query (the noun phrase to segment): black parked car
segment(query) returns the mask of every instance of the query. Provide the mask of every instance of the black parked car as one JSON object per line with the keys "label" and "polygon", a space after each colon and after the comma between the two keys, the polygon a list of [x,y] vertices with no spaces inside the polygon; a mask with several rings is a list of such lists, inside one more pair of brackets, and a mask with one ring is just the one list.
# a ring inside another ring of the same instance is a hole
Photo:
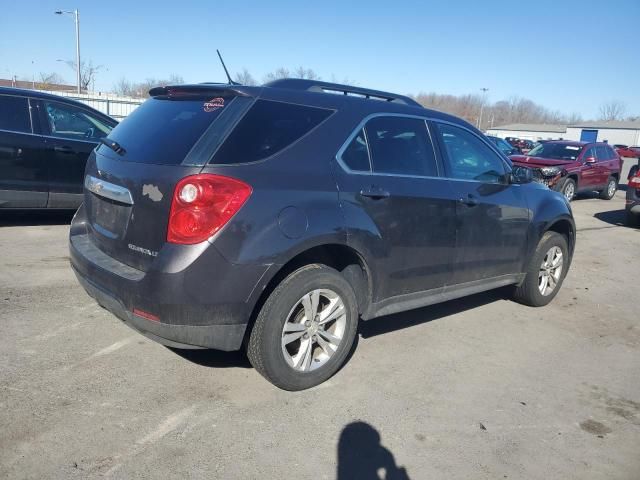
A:
{"label": "black parked car", "polygon": [[14,88],[0,87],[0,209],[46,209],[77,209],[82,201],[84,173],[87,157],[101,139],[108,135],[117,122],[104,114],[81,103],[60,96]]}
{"label": "black parked car", "polygon": [[423,108],[412,99],[384,92],[308,80],[278,80],[261,87],[211,84],[154,88],[149,99],[118,126],[91,155],[86,167],[85,200],[72,222],[70,234],[71,264],[86,291],[123,321],[158,342],[178,348],[246,349],[253,366],[281,389],[298,390],[317,385],[338,371],[352,347],[358,322],[513,284],[516,300],[531,306],[545,305],[556,295],[569,268],[575,243],[575,228],[569,204],[562,195],[532,181],[530,168],[512,169],[510,161],[473,126],[455,117]]}
{"label": "black parked car", "polygon": [[521,152],[518,148],[514,147],[505,140],[498,137],[492,136],[487,136],[488,139],[503,153],[508,156],[518,154]]}

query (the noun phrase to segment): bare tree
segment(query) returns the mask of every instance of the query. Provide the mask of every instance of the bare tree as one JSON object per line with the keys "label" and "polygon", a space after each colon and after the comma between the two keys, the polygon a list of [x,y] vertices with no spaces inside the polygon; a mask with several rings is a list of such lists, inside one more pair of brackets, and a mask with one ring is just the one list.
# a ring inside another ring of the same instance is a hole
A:
{"label": "bare tree", "polygon": [[[81,90],[88,91],[90,86],[94,85],[95,81],[98,71],[104,68],[103,65],[99,65],[95,66],[91,60],[87,61],[80,61],[80,78]],[[64,62],[66,64],[76,72],[76,62],[72,60],[68,60]]]}
{"label": "bare tree", "polygon": [[249,71],[245,68],[244,67],[242,72],[236,73],[235,77],[235,81],[241,84],[241,85],[250,86],[254,86],[258,83],[256,81]]}
{"label": "bare tree", "polygon": [[315,80],[321,80],[321,77],[313,70],[309,68],[305,69],[304,67],[300,66],[294,70],[293,77],[295,78]]}
{"label": "bare tree", "polygon": [[[567,116],[557,111],[552,111],[528,99],[514,96],[506,100],[501,100],[494,103],[485,103],[483,110],[483,119],[481,129],[487,129],[493,126],[514,123],[532,123],[555,124],[575,123],[582,120],[578,114]],[[463,118],[472,123],[476,123],[483,98],[479,95],[466,95],[456,96],[455,95],[431,93],[421,93],[414,97],[418,102],[426,107],[450,113]]]}
{"label": "bare tree", "polygon": [[50,88],[55,85],[61,85],[65,82],[61,75],[55,72],[48,73],[44,72],[40,72],[38,76],[38,80],[36,83],[36,88],[45,90]]}
{"label": "bare tree", "polygon": [[274,71],[267,74],[264,78],[264,83],[265,83],[276,80],[286,78],[290,78],[291,76],[290,71],[284,67],[280,67]]}
{"label": "bare tree", "polygon": [[600,115],[600,120],[611,121],[622,120],[623,117],[626,111],[626,106],[623,102],[616,100],[612,100],[602,104],[599,109]]}
{"label": "bare tree", "polygon": [[147,96],[149,91],[154,87],[172,85],[177,85],[184,84],[184,78],[176,74],[172,74],[166,79],[148,78],[141,82],[134,83],[122,77],[113,87],[114,91],[120,95],[138,97],[143,98]]}

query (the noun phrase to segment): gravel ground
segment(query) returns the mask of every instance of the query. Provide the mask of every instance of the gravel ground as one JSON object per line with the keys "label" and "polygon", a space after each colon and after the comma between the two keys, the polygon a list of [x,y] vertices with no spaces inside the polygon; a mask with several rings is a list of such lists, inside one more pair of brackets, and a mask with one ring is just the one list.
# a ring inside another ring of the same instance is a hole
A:
{"label": "gravel ground", "polygon": [[547,308],[533,309],[512,303],[501,290],[368,322],[362,326],[357,348],[347,366],[322,386],[301,393],[287,393],[269,385],[249,365],[243,354],[199,351],[176,352],[147,340],[98,307],[79,287],[69,267],[67,249],[68,215],[0,216],[0,478],[278,478],[351,479],[355,468],[366,472],[360,478],[375,478],[386,469],[387,478],[446,479],[639,479],[640,473],[640,326],[636,299],[640,230],[624,227],[624,191],[608,202],[589,196],[572,203],[579,233],[573,266],[556,300]]}

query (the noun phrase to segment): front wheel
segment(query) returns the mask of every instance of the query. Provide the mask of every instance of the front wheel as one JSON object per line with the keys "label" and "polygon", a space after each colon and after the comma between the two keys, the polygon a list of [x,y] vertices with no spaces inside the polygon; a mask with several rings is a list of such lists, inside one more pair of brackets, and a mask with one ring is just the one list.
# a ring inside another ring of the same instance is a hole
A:
{"label": "front wheel", "polygon": [[566,178],[560,190],[560,191],[565,197],[569,202],[575,197],[576,189],[576,182],[571,178]]}
{"label": "front wheel", "polygon": [[529,263],[523,283],[516,288],[514,295],[515,300],[526,305],[537,307],[547,305],[557,294],[566,275],[569,265],[569,258],[567,241],[565,237],[556,232],[549,231],[543,235]]}
{"label": "front wheel", "polygon": [[285,390],[296,391],[316,386],[331,377],[342,366],[353,344],[357,328],[358,312],[355,294],[350,284],[338,271],[320,264],[311,264],[298,269],[285,278],[268,297],[258,315],[250,335],[247,352],[250,362],[259,373],[276,386]]}
{"label": "front wheel", "polygon": [[606,188],[601,191],[600,192],[599,198],[606,200],[610,200],[614,197],[618,187],[618,181],[613,177],[609,177]]}

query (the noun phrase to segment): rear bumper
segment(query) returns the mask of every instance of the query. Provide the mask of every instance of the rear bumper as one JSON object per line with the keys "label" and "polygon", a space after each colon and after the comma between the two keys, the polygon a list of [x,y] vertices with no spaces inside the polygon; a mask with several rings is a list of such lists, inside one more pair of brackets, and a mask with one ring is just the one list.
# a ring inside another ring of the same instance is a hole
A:
{"label": "rear bumper", "polygon": [[[95,246],[88,233],[82,206],[71,225],[69,246],[71,265],[81,285],[97,302],[131,327],[159,343],[180,348],[210,348],[228,351],[240,349],[244,335],[254,306],[262,290],[262,280],[269,267],[268,265],[236,265],[229,262],[210,244],[191,246],[169,245],[159,253],[151,268],[146,272],[135,269],[111,257]],[[135,314],[134,309],[141,310],[159,318],[158,322]]]}
{"label": "rear bumper", "polygon": [[79,282],[88,294],[95,299],[97,303],[123,321],[130,327],[147,337],[156,342],[170,347],[187,349],[210,348],[226,351],[238,350],[241,346],[247,324],[210,325],[202,326],[176,325],[166,324],[149,320],[134,314],[128,310],[118,298],[94,284],[73,268]]}

